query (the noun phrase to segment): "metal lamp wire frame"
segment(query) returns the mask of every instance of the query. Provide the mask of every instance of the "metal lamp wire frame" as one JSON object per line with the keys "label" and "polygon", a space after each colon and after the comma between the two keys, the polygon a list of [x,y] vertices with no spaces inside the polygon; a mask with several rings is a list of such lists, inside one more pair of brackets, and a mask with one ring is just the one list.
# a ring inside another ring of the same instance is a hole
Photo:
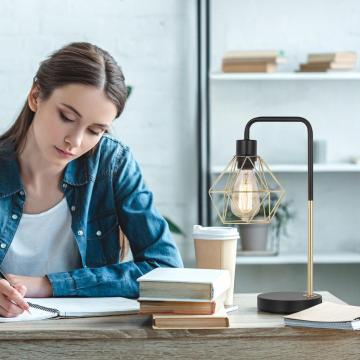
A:
{"label": "metal lamp wire frame", "polygon": [[[209,195],[219,217],[223,224],[263,224],[270,223],[280,204],[285,195],[284,189],[267,164],[260,156],[239,156],[235,155],[222,172],[216,179],[209,190]],[[252,216],[248,219],[242,219],[233,214],[230,209],[233,196],[240,193],[247,194],[252,194],[257,193],[260,198],[260,203],[257,209],[254,209]],[[234,190],[234,186],[237,179],[241,175],[241,171],[248,170],[249,163],[252,166],[258,190],[254,191],[238,191]],[[220,212],[216,199],[219,195],[222,199],[223,208]],[[274,197],[273,194],[277,195],[276,202],[272,201]],[[224,180],[226,180],[225,187],[220,183]],[[243,169],[245,164],[247,164],[247,168]],[[239,169],[238,164],[242,164]],[[269,180],[272,180],[271,185]]]}

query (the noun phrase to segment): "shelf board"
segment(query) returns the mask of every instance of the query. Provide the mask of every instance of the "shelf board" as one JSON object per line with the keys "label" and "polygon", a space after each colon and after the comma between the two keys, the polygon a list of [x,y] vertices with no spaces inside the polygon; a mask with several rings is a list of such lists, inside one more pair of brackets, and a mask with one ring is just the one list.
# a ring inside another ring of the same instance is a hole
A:
{"label": "shelf board", "polygon": [[[307,258],[306,254],[301,255],[299,254],[281,254],[274,256],[237,256],[236,261],[236,265],[271,265],[294,264],[307,264]],[[314,254],[314,264],[360,264],[360,253],[347,253],[325,254]]]}
{"label": "shelf board", "polygon": [[317,73],[313,72],[307,73],[286,72],[264,73],[233,73],[211,72],[209,76],[211,80],[360,80],[360,71],[351,71],[345,72],[323,72]]}
{"label": "shelf board", "polygon": [[[330,163],[328,164],[314,164],[314,172],[360,172],[360,164],[338,163]],[[296,173],[307,172],[307,164],[275,164],[273,165],[269,165],[271,171],[279,173]],[[220,174],[225,168],[225,166],[213,166],[211,170],[212,174]]]}

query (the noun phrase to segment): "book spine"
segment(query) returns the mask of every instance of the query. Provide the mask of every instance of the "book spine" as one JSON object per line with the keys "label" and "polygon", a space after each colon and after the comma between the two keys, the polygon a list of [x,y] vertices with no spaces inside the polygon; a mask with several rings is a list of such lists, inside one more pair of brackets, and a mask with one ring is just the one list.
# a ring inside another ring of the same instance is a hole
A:
{"label": "book spine", "polygon": [[276,69],[276,64],[270,63],[263,63],[245,64],[247,63],[242,64],[232,65],[223,63],[222,66],[222,71],[225,72],[274,72]]}
{"label": "book spine", "polygon": [[234,57],[243,59],[254,58],[270,58],[268,57],[274,58],[284,56],[284,51],[271,50],[269,51],[230,51],[225,53],[223,57],[226,58],[232,58]]}
{"label": "book spine", "polygon": [[232,58],[223,58],[223,64],[233,65],[240,64],[255,64],[262,63],[260,64],[269,63],[277,63],[277,59],[279,59],[275,57],[261,58],[238,58],[234,57]]}

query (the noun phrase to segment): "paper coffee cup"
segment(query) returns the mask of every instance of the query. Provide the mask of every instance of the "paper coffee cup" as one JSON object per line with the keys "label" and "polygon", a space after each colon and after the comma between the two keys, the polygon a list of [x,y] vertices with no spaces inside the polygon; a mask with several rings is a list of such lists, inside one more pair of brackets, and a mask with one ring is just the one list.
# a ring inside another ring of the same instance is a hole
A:
{"label": "paper coffee cup", "polygon": [[231,227],[203,227],[199,225],[194,225],[193,230],[193,236],[195,249],[196,263],[198,268],[215,269],[224,269],[229,270],[231,277],[231,286],[227,292],[224,304],[227,305],[233,305],[233,300],[235,273],[236,260],[237,242],[239,235],[237,228]]}

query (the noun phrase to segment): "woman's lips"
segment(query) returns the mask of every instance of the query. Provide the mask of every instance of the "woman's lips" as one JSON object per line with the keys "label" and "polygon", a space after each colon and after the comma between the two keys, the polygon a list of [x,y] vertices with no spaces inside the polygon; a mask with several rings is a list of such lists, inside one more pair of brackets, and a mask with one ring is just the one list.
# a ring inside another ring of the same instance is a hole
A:
{"label": "woman's lips", "polygon": [[70,153],[58,148],[58,147],[55,146],[55,148],[60,156],[64,157],[65,158],[69,158],[74,156],[74,154]]}

